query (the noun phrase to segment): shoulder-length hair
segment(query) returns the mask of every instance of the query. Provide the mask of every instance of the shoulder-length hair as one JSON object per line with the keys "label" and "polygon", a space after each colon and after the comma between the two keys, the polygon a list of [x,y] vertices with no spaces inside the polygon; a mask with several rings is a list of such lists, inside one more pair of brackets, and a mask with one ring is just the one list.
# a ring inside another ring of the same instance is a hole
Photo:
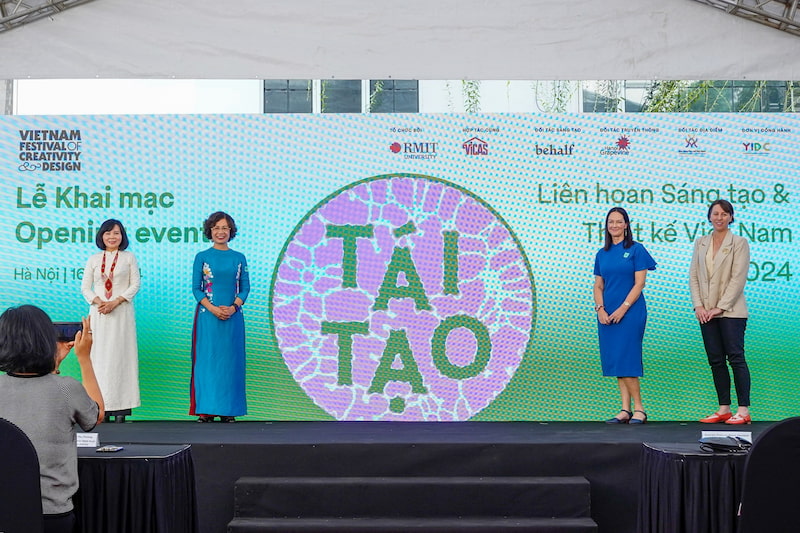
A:
{"label": "shoulder-length hair", "polygon": [[732,204],[727,200],[719,199],[710,204],[707,213],[707,219],[711,222],[711,213],[715,205],[719,205],[722,210],[727,213],[730,214],[731,218],[730,223],[734,223],[734,208]]}
{"label": "shoulder-length hair", "polygon": [[229,241],[234,239],[237,233],[237,227],[232,217],[228,214],[222,211],[218,211],[211,214],[204,223],[203,232],[206,238],[210,240],[212,239],[211,230],[220,220],[225,219],[230,228]]}
{"label": "shoulder-length hair", "polygon": [[612,213],[619,213],[622,215],[626,225],[623,240],[623,247],[627,249],[631,247],[634,243],[630,226],[630,219],[625,209],[621,207],[613,207],[608,212],[605,219],[604,236],[605,234],[604,250],[609,251],[613,244],[612,239],[608,230],[608,219]]}
{"label": "shoulder-length hair", "polygon": [[103,235],[113,229],[115,225],[119,227],[122,239],[118,249],[121,250],[125,250],[129,245],[129,241],[123,224],[118,219],[108,219],[102,223],[96,234],[95,242],[98,248],[105,251],[106,247],[103,241]]}
{"label": "shoulder-length hair", "polygon": [[54,326],[49,316],[40,308],[30,305],[23,305],[18,307],[10,307],[0,315],[0,371],[24,373],[35,373],[44,375],[55,370],[56,334]]}

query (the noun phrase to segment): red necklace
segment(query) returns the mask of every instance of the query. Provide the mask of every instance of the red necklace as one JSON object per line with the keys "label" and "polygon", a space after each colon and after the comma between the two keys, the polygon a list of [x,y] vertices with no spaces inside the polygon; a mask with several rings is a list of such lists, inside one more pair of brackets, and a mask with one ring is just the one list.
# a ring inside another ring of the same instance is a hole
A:
{"label": "red necklace", "polygon": [[113,279],[114,271],[117,263],[118,255],[118,249],[115,253],[113,261],[108,275],[105,274],[106,266],[106,253],[104,250],[102,259],[101,270],[101,278],[104,280],[105,294],[107,300],[110,300],[112,295]]}

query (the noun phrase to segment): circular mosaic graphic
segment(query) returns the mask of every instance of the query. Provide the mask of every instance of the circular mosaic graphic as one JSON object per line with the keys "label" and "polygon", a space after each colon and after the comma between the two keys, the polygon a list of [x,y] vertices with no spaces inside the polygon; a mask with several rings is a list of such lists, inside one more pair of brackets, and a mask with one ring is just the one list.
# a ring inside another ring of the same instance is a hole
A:
{"label": "circular mosaic graphic", "polygon": [[296,227],[281,252],[271,285],[271,325],[278,346],[293,378],[316,404],[338,420],[466,421],[487,406],[504,390],[522,361],[533,333],[534,289],[530,266],[516,237],[503,219],[478,197],[458,186],[428,176],[397,174],[370,178],[347,186],[317,205]]}

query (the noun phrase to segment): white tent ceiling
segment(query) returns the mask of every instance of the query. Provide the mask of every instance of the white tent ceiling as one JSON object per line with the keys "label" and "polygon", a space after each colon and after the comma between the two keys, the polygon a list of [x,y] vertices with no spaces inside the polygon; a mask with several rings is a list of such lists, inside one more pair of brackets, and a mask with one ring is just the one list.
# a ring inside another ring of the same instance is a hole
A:
{"label": "white tent ceiling", "polygon": [[0,34],[0,79],[62,78],[307,79],[311,78],[380,79],[747,79],[800,80],[800,38],[689,0],[407,0],[400,2],[356,0],[233,0],[226,2],[202,0],[96,0]]}

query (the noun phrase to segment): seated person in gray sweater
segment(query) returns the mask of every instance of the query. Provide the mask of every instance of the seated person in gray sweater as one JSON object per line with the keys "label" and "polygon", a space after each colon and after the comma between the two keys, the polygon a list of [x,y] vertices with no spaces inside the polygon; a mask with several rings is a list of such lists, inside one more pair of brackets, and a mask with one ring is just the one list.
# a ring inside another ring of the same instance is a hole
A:
{"label": "seated person in gray sweater", "polygon": [[[104,403],[90,360],[92,337],[88,318],[83,318],[83,328],[72,342],[58,342],[54,326],[47,314],[36,306],[24,305],[10,308],[0,315],[0,371],[5,372],[0,375],[0,416],[10,421],[22,429],[33,443],[39,458],[42,503],[46,533],[72,533],[75,521],[72,498],[78,488],[76,425],[84,431],[90,431],[104,418]],[[58,366],[74,346],[80,367],[82,383],[71,377],[59,375]]]}

